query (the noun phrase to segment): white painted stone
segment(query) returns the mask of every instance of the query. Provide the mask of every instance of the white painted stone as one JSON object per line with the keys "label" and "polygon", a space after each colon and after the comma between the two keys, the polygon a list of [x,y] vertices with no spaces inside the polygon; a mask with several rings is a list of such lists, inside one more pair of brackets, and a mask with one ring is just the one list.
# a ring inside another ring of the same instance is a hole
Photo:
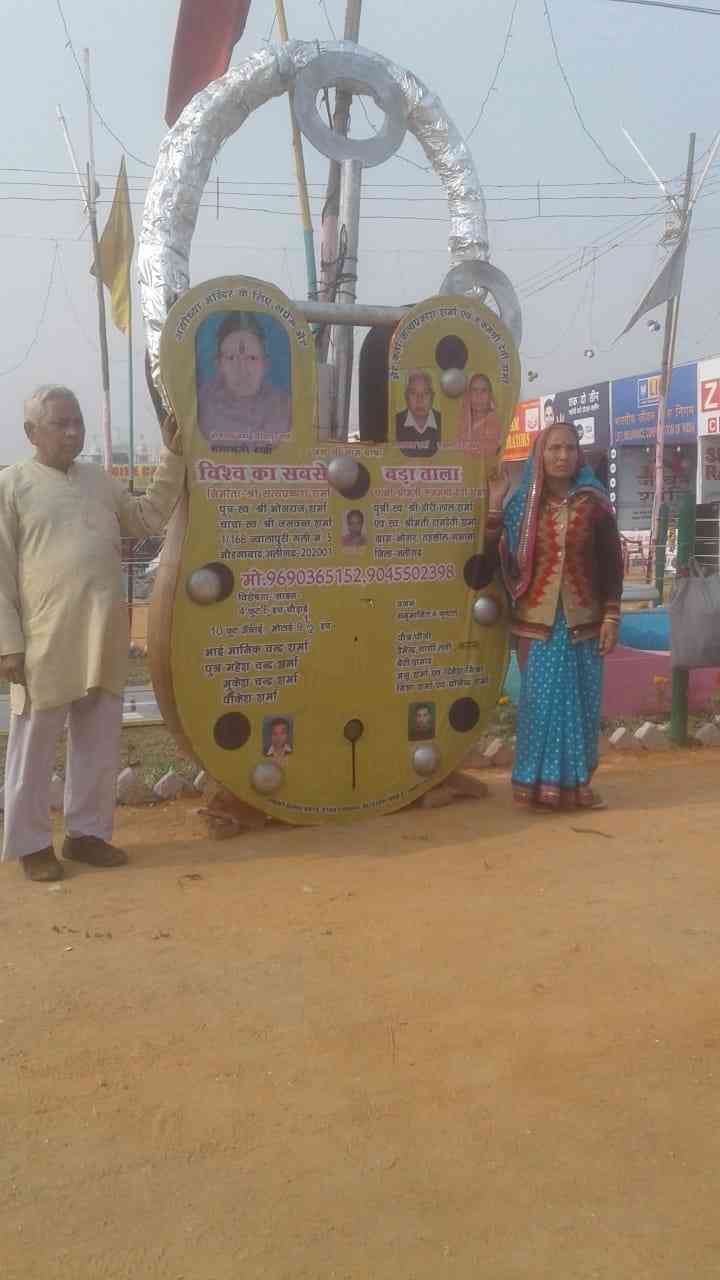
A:
{"label": "white painted stone", "polygon": [[670,744],[668,738],[656,724],[652,722],[646,722],[634,733],[634,739],[644,750],[653,751],[666,751],[670,749]]}
{"label": "white painted stone", "polygon": [[720,746],[720,728],[716,723],[708,722],[702,726],[695,734],[695,741],[701,745],[707,747],[713,747]]}
{"label": "white painted stone", "polygon": [[171,769],[156,783],[153,789],[156,797],[162,800],[175,800],[181,797],[194,794],[192,784],[184,777]]}
{"label": "white painted stone", "polygon": [[122,771],[118,777],[116,791],[117,803],[126,805],[137,806],[152,803],[157,799],[151,787],[146,783],[137,769],[129,767]]}
{"label": "white painted stone", "polygon": [[209,776],[205,770],[201,770],[194,779],[193,786],[196,792],[203,794],[207,784]]}
{"label": "white painted stone", "polygon": [[633,737],[626,727],[620,725],[610,736],[609,741],[611,746],[614,750],[623,751],[632,750],[636,748],[637,744],[633,741]]}
{"label": "white painted stone", "polygon": [[513,763],[513,751],[511,746],[501,738],[495,738],[488,745],[484,753],[485,763],[493,767],[506,768]]}
{"label": "white painted stone", "polygon": [[54,773],[51,780],[50,789],[50,806],[52,811],[62,812],[64,805],[64,781],[58,774]]}

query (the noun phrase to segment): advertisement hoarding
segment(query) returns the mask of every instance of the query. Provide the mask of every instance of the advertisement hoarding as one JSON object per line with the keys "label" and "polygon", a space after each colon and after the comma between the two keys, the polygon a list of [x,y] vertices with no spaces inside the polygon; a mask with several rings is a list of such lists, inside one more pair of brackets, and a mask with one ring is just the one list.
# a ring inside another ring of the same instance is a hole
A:
{"label": "advertisement hoarding", "polygon": [[540,402],[538,398],[522,402],[517,405],[506,443],[503,460],[508,462],[524,460],[529,456],[534,440],[540,428]]}
{"label": "advertisement hoarding", "polygon": [[[612,442],[617,445],[641,445],[654,442],[657,428],[658,405],[660,392],[660,373],[654,373],[613,380],[612,385]],[[693,362],[673,369],[668,399],[665,429],[665,441],[670,444],[694,443],[697,430],[697,364]]]}
{"label": "advertisement hoarding", "polygon": [[[618,526],[622,532],[650,530],[655,478],[655,454],[653,449],[627,449],[617,451],[617,457],[610,464],[618,469],[611,476],[611,482],[617,476],[617,486],[612,487],[617,495],[616,511]],[[695,473],[694,450],[672,448],[666,451],[664,463],[664,501],[668,504],[671,522],[677,517],[681,494],[695,489]]]}
{"label": "advertisement hoarding", "polygon": [[697,499],[700,504],[720,502],[720,435],[716,438],[704,434],[698,441],[698,462]]}
{"label": "advertisement hoarding", "polygon": [[608,448],[610,436],[610,385],[608,381],[600,381],[542,397],[542,426],[550,426],[556,421],[572,422],[577,427],[582,447],[603,451]]}
{"label": "advertisement hoarding", "polygon": [[698,436],[720,436],[720,356],[699,362],[697,366],[697,404]]}

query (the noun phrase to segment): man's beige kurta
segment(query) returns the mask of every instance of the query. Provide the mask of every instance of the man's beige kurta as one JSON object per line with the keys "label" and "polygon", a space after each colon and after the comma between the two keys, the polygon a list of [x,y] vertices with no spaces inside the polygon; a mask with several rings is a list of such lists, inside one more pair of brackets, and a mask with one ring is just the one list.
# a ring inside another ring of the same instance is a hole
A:
{"label": "man's beige kurta", "polygon": [[126,682],[129,649],[128,614],[121,565],[121,537],[142,537],[158,534],[164,527],[182,491],[185,469],[184,460],[163,448],[155,478],[145,495],[132,495],[98,465],[75,461],[66,473],[32,459],[19,462],[0,472],[0,655],[24,653],[29,700],[35,710],[49,709],[77,700],[96,687],[120,695]]}

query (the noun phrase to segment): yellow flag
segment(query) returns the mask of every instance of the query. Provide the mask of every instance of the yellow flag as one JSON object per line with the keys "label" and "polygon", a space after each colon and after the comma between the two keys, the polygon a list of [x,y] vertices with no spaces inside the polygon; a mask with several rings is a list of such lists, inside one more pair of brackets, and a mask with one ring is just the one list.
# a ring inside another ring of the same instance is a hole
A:
{"label": "yellow flag", "polygon": [[[129,272],[134,249],[134,239],[125,161],[123,156],[110,214],[99,242],[100,275],[106,287],[110,290],[112,317],[117,328],[124,332],[128,331],[130,316]],[[90,274],[96,274],[93,266]]]}

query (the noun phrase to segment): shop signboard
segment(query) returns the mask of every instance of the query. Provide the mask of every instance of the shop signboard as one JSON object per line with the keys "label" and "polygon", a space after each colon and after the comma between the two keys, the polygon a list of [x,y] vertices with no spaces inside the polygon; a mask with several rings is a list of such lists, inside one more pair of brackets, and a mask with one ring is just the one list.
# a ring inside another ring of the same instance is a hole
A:
{"label": "shop signboard", "polygon": [[606,450],[609,444],[610,432],[610,385],[606,380],[542,396],[542,426],[549,426],[558,421],[572,422],[577,428],[582,446],[589,449]]}
{"label": "shop signboard", "polygon": [[698,436],[720,436],[720,355],[697,363]]}
{"label": "shop signboard", "polygon": [[720,502],[720,355],[697,363],[698,441],[697,497],[700,503]]}
{"label": "shop signboard", "polygon": [[[611,490],[618,495],[616,505],[618,526],[622,532],[650,530],[655,478],[655,457],[653,448],[617,450],[615,458],[611,461]],[[695,488],[695,465],[692,450],[675,448],[666,449],[664,471],[664,500],[668,505],[671,522],[677,517],[681,495]],[[616,477],[617,485],[612,485]]]}
{"label": "shop signboard", "polygon": [[698,441],[697,499],[700,504],[720,502],[720,434],[718,436],[704,435]]}
{"label": "shop signboard", "polygon": [[[133,468],[134,482],[141,481],[144,487],[149,484],[155,474],[156,468],[156,463],[136,463]],[[129,481],[130,471],[129,463],[112,463],[112,476],[127,483]]]}
{"label": "shop signboard", "polygon": [[524,460],[529,456],[533,443],[540,429],[540,402],[538,398],[518,403],[508,435],[503,460],[509,462]]}
{"label": "shop signboard", "polygon": [[[612,441],[617,446],[644,445],[654,442],[657,429],[658,406],[660,394],[660,374],[656,372],[613,380],[611,401]],[[697,364],[693,362],[675,368],[672,373],[667,406],[664,438],[667,444],[695,443],[697,428]]]}

